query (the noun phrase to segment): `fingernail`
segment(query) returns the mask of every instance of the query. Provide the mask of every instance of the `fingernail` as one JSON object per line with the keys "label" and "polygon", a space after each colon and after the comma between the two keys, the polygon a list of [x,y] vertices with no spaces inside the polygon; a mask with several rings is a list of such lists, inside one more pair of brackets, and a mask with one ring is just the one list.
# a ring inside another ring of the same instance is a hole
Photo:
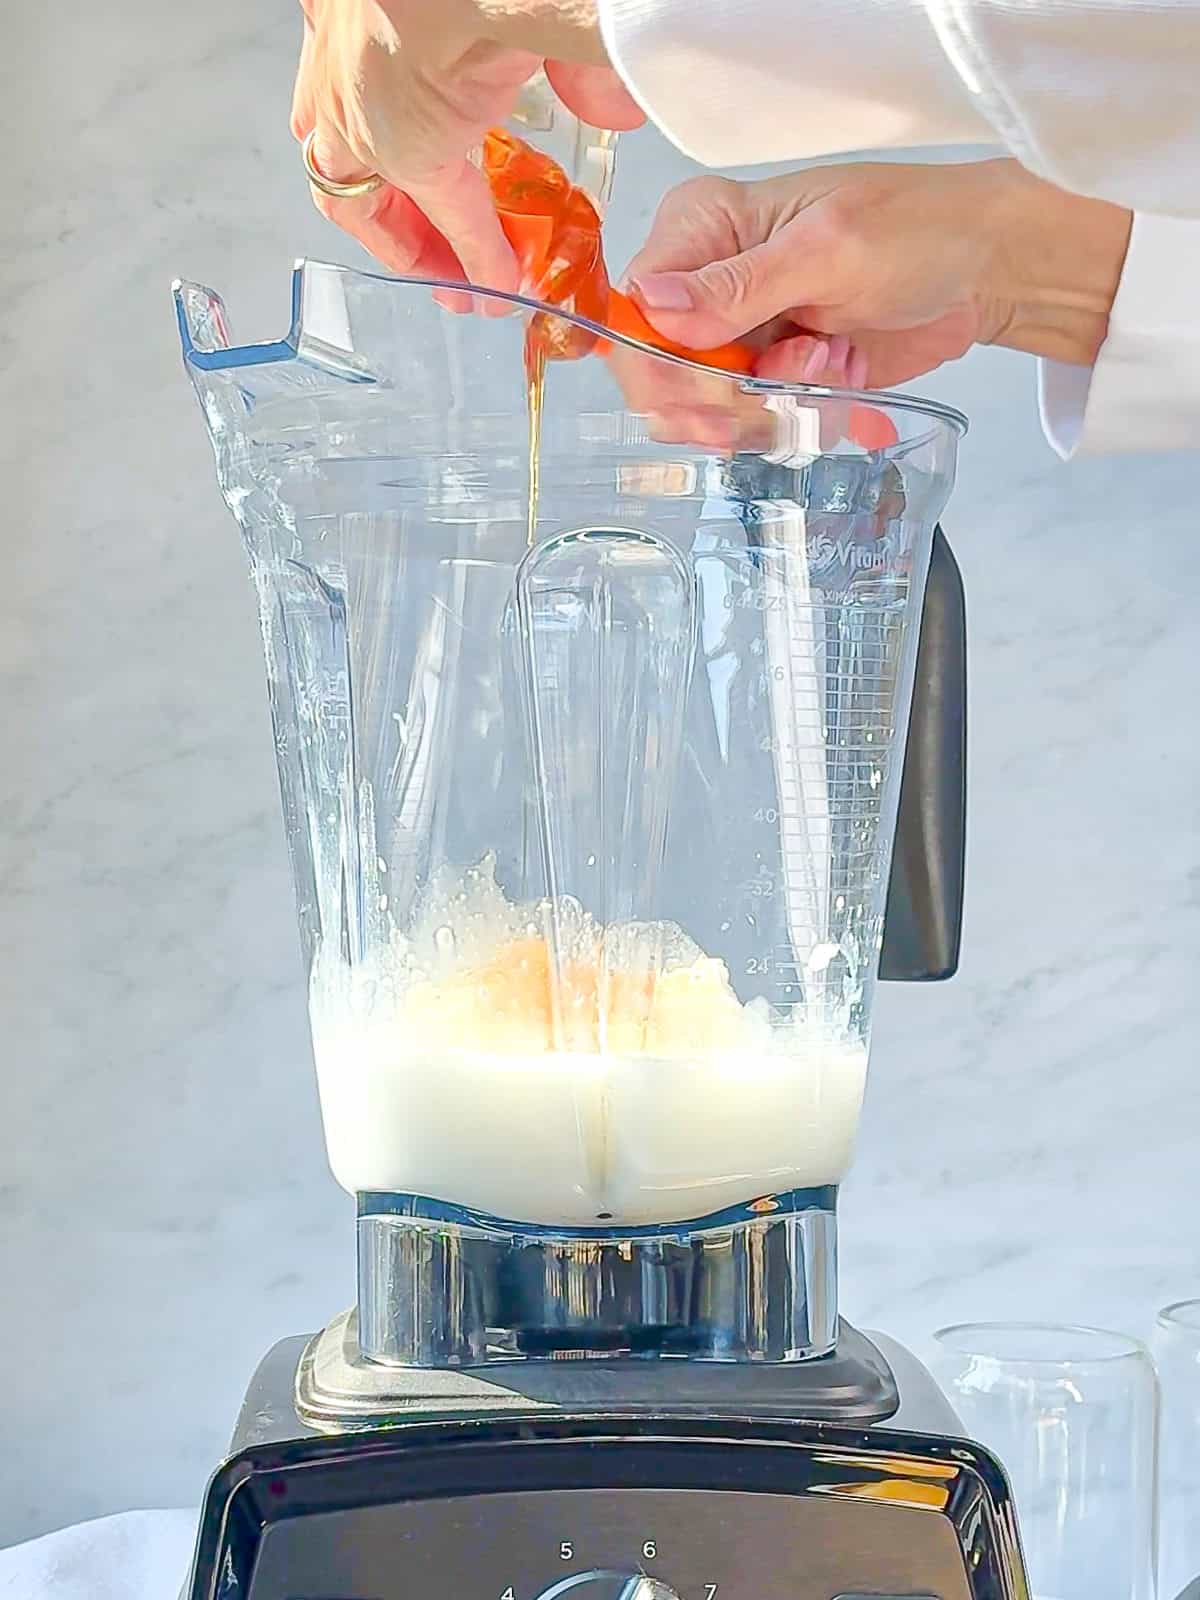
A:
{"label": "fingernail", "polygon": [[455,315],[464,315],[471,314],[475,309],[475,302],[473,297],[468,294],[445,290],[434,290],[433,295],[434,301],[443,309]]}
{"label": "fingernail", "polygon": [[850,346],[849,338],[844,334],[838,334],[831,339],[829,345],[829,367],[839,372],[843,367],[848,357]]}
{"label": "fingernail", "polygon": [[865,353],[860,350],[856,350],[851,353],[847,369],[847,383],[850,388],[857,389],[863,389],[866,385],[868,370],[868,365]]}
{"label": "fingernail", "polygon": [[693,301],[690,288],[685,277],[680,274],[649,274],[630,280],[631,289],[649,310],[684,311],[692,309]]}
{"label": "fingernail", "polygon": [[829,347],[824,340],[815,341],[811,351],[801,370],[800,381],[806,383],[811,382],[825,369],[829,359]]}

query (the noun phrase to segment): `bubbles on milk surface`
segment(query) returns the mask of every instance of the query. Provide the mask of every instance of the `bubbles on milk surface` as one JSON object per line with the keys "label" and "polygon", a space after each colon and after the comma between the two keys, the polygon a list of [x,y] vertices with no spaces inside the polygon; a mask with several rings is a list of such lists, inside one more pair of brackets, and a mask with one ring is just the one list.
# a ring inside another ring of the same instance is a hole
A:
{"label": "bubbles on milk surface", "polygon": [[406,934],[395,929],[355,972],[318,958],[313,974],[313,1013],[345,1008],[378,1021],[386,1014],[403,1030],[404,1048],[523,1054],[558,1051],[681,1058],[716,1052],[771,1049],[774,1032],[766,999],[740,1003],[723,962],[707,955],[679,926],[665,922],[635,922],[605,927],[571,897],[520,905],[508,898],[497,881],[494,856],[464,871],[442,870],[427,887]]}

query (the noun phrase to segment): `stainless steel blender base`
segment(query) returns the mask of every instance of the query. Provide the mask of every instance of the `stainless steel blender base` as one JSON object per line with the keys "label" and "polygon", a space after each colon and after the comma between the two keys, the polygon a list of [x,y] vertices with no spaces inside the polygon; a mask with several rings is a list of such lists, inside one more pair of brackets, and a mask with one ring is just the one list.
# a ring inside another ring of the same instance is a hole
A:
{"label": "stainless steel blender base", "polygon": [[295,1415],[293,1378],[303,1339],[286,1340],[267,1355],[250,1385],[231,1450],[206,1490],[188,1600],[292,1600],[299,1595],[549,1595],[697,1597],[710,1591],[765,1600],[939,1596],[943,1600],[1028,1600],[1009,1489],[997,1462],[965,1439],[927,1373],[899,1347],[844,1327],[832,1356],[793,1365],[704,1364],[685,1361],[515,1362],[471,1374],[458,1371],[391,1373],[404,1402],[381,1428],[312,1426]]}
{"label": "stainless steel blender base", "polygon": [[810,1360],[830,1352],[837,1339],[835,1187],[772,1195],[690,1222],[625,1230],[585,1229],[568,1232],[500,1220],[412,1195],[360,1194],[358,1229],[358,1343],[364,1358],[383,1365],[437,1368],[481,1365],[491,1360],[585,1357],[675,1357],[724,1362],[787,1363]]}
{"label": "stainless steel blender base", "polygon": [[[900,1400],[889,1358],[872,1339],[840,1322],[833,1351],[821,1358],[793,1364],[704,1363],[678,1359],[606,1359],[492,1362],[472,1368],[437,1369],[385,1366],[366,1360],[359,1347],[356,1313],[350,1309],[309,1342],[289,1341],[271,1354],[252,1385],[238,1430],[238,1443],[294,1434],[296,1422],[320,1434],[383,1428],[423,1419],[571,1410],[660,1414],[665,1407],[677,1413],[706,1414],[723,1407],[744,1416],[799,1415],[811,1420],[868,1425],[894,1417]],[[280,1399],[294,1371],[290,1404]]]}

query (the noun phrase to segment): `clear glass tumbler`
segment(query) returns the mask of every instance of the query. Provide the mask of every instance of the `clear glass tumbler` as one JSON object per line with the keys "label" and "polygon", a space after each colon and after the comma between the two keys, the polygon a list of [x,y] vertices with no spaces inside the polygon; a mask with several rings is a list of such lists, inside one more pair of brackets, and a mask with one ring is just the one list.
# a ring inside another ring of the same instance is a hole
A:
{"label": "clear glass tumbler", "polygon": [[955,1325],[937,1332],[933,1370],[957,1412],[966,1433],[993,1451],[1004,1465],[1013,1488],[1032,1594],[1039,1600],[1152,1600],[1155,1594],[1157,1381],[1150,1353],[1136,1340],[1116,1333],[1081,1327],[1016,1322]]}
{"label": "clear glass tumbler", "polygon": [[1196,1458],[1200,1444],[1200,1299],[1172,1303],[1158,1313],[1151,1347],[1157,1365],[1163,1400],[1159,1442],[1160,1505],[1159,1594],[1166,1600],[1173,1600],[1194,1580],[1200,1579],[1200,1475]]}

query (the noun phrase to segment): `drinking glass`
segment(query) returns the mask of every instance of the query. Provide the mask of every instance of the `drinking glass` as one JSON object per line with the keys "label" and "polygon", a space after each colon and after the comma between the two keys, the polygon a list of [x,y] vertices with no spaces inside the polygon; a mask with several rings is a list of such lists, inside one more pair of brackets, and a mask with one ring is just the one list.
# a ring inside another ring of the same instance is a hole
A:
{"label": "drinking glass", "polygon": [[1032,1595],[1038,1600],[1150,1600],[1155,1596],[1157,1380],[1149,1352],[1137,1340],[1115,1333],[1083,1327],[1011,1322],[952,1326],[937,1332],[934,1372],[955,1408],[965,1432],[998,1456],[1012,1483]]}
{"label": "drinking glass", "polygon": [[1189,1583],[1200,1577],[1200,1480],[1197,1475],[1197,1452],[1200,1445],[1200,1298],[1171,1304],[1158,1312],[1152,1345],[1162,1391],[1163,1408],[1159,1439],[1160,1511],[1159,1592],[1164,1600],[1174,1600]]}

